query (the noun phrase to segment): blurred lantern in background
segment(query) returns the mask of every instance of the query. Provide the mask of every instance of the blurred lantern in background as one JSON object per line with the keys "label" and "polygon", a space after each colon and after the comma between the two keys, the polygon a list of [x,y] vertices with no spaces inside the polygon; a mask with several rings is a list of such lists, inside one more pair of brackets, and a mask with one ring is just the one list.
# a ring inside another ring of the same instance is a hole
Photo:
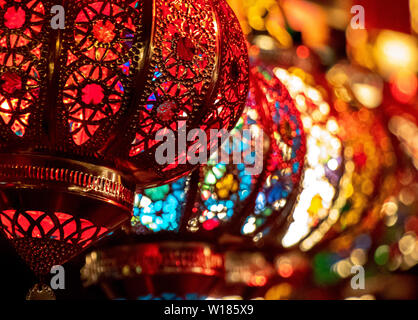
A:
{"label": "blurred lantern in background", "polygon": [[299,293],[305,289],[306,283],[309,279],[311,268],[309,257],[295,250],[293,251],[277,255],[274,260],[275,275],[264,292],[264,298],[267,300],[283,300],[297,298]]}
{"label": "blurred lantern in background", "polygon": [[[287,220],[299,190],[299,185],[304,164],[305,150],[305,137],[299,114],[286,89],[271,71],[254,62],[250,72],[251,76],[250,92],[245,111],[232,133],[232,137],[244,137],[233,144],[226,142],[219,151],[227,156],[226,161],[216,162],[213,158],[203,167],[186,178],[160,187],[145,190],[137,195],[132,226],[127,228],[127,237],[123,240],[125,244],[119,247],[99,249],[87,257],[83,273],[88,283],[104,283],[109,291],[112,285],[118,286],[118,282],[129,282],[131,277],[141,279],[149,293],[156,297],[164,293],[174,293],[185,298],[185,293],[203,294],[203,289],[209,294],[209,286],[204,287],[201,283],[186,280],[190,275],[203,276],[204,267],[194,268],[192,273],[185,267],[164,270],[164,259],[158,273],[160,278],[148,277],[153,274],[141,267],[141,272],[128,274],[124,277],[114,277],[112,272],[103,271],[108,263],[104,257],[109,256],[109,251],[114,253],[110,269],[120,270],[126,263],[126,256],[139,257],[140,247],[149,246],[160,252],[166,245],[164,240],[174,242],[178,252],[184,252],[190,245],[190,241],[200,241],[215,246],[215,251],[211,251],[210,255],[217,255],[216,251],[220,249],[224,252],[228,249],[241,251],[264,244],[263,234],[273,226],[278,228],[287,224]],[[264,142],[260,145],[263,150],[255,150],[251,137],[245,138],[245,129],[249,131],[254,139],[263,134]],[[261,172],[252,172],[250,167],[260,164],[255,163],[256,151],[262,154]],[[253,160],[236,164],[233,159],[238,154],[251,155]],[[201,264],[200,260],[193,252],[190,256],[184,253],[184,257]],[[144,286],[137,286],[136,296],[143,295]],[[183,255],[178,254],[179,265],[183,266]],[[131,270],[136,260],[132,258],[128,264]],[[218,280],[213,275],[210,280],[213,286]],[[140,245],[144,241],[153,242],[152,244]],[[118,248],[125,253],[118,256]],[[172,281],[161,281],[166,276]],[[262,279],[258,277],[256,283],[260,284]]]}
{"label": "blurred lantern in background", "polygon": [[249,251],[244,248],[230,250],[225,253],[225,277],[218,282],[211,291],[209,295],[211,299],[242,299],[247,300],[251,299],[284,300],[298,297],[306,286],[310,275],[311,269],[309,257],[297,251],[276,253],[278,248],[270,246],[255,250]]}
{"label": "blurred lantern in background", "polygon": [[341,56],[345,56],[345,44],[344,31],[351,18],[349,1],[336,1],[320,3],[302,0],[265,0],[261,1],[241,0],[228,0],[232,8],[236,11],[244,31],[247,35],[250,43],[262,54],[264,60],[276,65],[291,66],[296,66],[311,73],[315,71],[319,63],[326,67],[335,63]]}
{"label": "blurred lantern in background", "polygon": [[[274,228],[270,233],[285,247],[291,247],[297,244],[302,251],[313,251],[311,288],[321,285],[332,285],[349,276],[353,265],[364,265],[367,261],[367,256],[373,249],[373,244],[381,233],[383,220],[382,211],[395,187],[394,168],[396,160],[390,139],[381,118],[367,109],[373,109],[381,104],[383,97],[383,82],[379,76],[363,69],[341,64],[331,69],[326,77],[332,86],[332,92],[328,93],[323,87],[315,85],[315,78],[300,69],[292,67],[288,70],[281,68],[275,68],[275,73],[286,86],[294,99],[296,106],[301,113],[301,117],[307,137],[307,155],[301,191],[293,211],[293,221],[283,238]],[[291,285],[287,282],[286,289],[292,289],[287,298],[314,298],[299,293],[309,287]],[[363,85],[372,92],[362,94],[360,89],[355,87]],[[328,104],[325,99],[330,93],[332,103]],[[329,250],[318,253],[321,248]],[[341,292],[335,291],[333,295],[337,296]]]}
{"label": "blurred lantern in background", "polygon": [[[381,227],[375,229],[372,248],[362,254],[366,270],[368,270],[366,281],[367,285],[363,293],[370,295],[378,299],[410,299],[418,296],[418,288],[412,272],[408,273],[418,264],[417,217],[417,202],[418,196],[416,167],[414,167],[415,156],[402,146],[405,142],[405,133],[407,133],[409,142],[413,141],[414,131],[416,127],[412,122],[399,116],[395,116],[389,120],[388,128],[395,138],[393,140],[399,166],[396,173],[396,180],[391,186],[391,194],[385,201],[380,211],[381,221]],[[348,284],[341,293],[343,297],[358,297],[357,293],[352,290]]]}
{"label": "blurred lantern in background", "polygon": [[243,249],[237,251],[232,250],[225,253],[225,275],[211,291],[210,293],[210,297],[216,299],[226,299],[229,297],[234,297],[237,299],[247,299],[262,298],[263,296],[259,294],[260,290],[270,283],[271,278],[274,276],[274,267],[271,261],[267,260],[263,250],[263,252],[256,251],[252,252],[246,251]]}
{"label": "blurred lantern in background", "polygon": [[400,32],[407,33],[411,32],[411,20],[407,18],[410,16],[409,11],[413,12],[412,7],[415,1],[416,0],[406,1],[402,1],[398,3],[388,0],[357,0],[352,2],[354,4],[363,6],[365,12],[368,12],[365,16],[365,28],[369,30],[375,30],[388,29]]}
{"label": "blurred lantern in background", "polygon": [[339,135],[339,125],[336,118],[330,115],[331,107],[324,99],[322,93],[316,88],[306,83],[303,79],[307,77],[306,73],[299,69],[292,69],[293,73],[281,68],[276,68],[275,73],[288,89],[290,93],[295,100],[296,106],[301,113],[302,120],[307,136],[307,160],[304,172],[304,178],[301,192],[293,212],[293,221],[281,242],[284,247],[291,247],[307,236],[316,226],[329,217],[331,213],[333,202],[337,196],[341,177],[344,171],[343,154],[343,147]]}
{"label": "blurred lantern in background", "polygon": [[228,2],[236,12],[243,28],[244,32],[252,43],[259,45],[261,50],[272,48],[291,48],[293,44],[293,37],[297,32],[301,34],[303,43],[310,47],[320,47],[327,43],[329,35],[329,28],[327,24],[327,14],[321,6],[311,2],[300,0],[285,1],[267,0],[256,1],[248,0],[241,1],[237,0],[228,0]]}
{"label": "blurred lantern in background", "polygon": [[[365,29],[352,29],[349,25],[346,30],[347,44],[347,54],[353,65],[359,65],[375,73],[384,81],[383,100],[382,108],[384,112],[390,112],[394,109],[403,109],[417,117],[416,105],[418,97],[417,93],[418,83],[417,77],[418,69],[418,41],[416,37],[416,9],[418,3],[414,0],[396,4],[389,1],[359,1],[367,11]],[[383,19],[382,17],[389,14],[392,19]]]}
{"label": "blurred lantern in background", "polygon": [[[417,199],[418,193],[416,171],[410,167],[406,167],[398,173],[398,183],[393,196],[386,201],[382,209],[383,220],[386,226],[384,234],[380,238],[375,253],[375,263],[392,272],[409,270],[418,263],[418,244],[417,240],[418,230],[417,203]],[[389,249],[389,254],[386,260],[379,260],[378,249],[385,247]]]}
{"label": "blurred lantern in background", "polygon": [[[409,299],[417,297],[418,289],[414,276],[408,273],[418,262],[417,250],[416,203],[417,196],[416,171],[407,165],[406,165],[396,173],[396,180],[391,183],[390,195],[386,198],[382,205],[376,208],[380,220],[378,224],[372,225],[364,223],[359,225],[354,232],[348,233],[332,242],[326,252],[320,253],[335,256],[329,275],[334,277],[334,282],[328,284],[337,283],[346,278],[339,290],[335,294],[341,298],[350,299]],[[365,287],[359,291],[353,289],[350,282],[352,276],[351,267],[361,265],[366,270],[365,277]],[[397,159],[403,159],[402,155]],[[341,246],[341,242],[346,244]]]}
{"label": "blurred lantern in background", "polygon": [[[185,161],[187,152],[197,146],[190,140],[183,150],[178,150],[173,163],[160,165],[156,160],[156,150],[163,142],[157,139],[156,132],[172,130],[175,142],[184,130],[232,129],[241,114],[248,91],[248,61],[247,50],[241,30],[231,10],[224,0],[175,1],[68,1],[64,2],[66,29],[58,31],[50,27],[52,3],[45,1],[1,1],[0,78],[0,200],[0,226],[21,256],[38,276],[48,275],[53,265],[62,264],[130,218],[134,197],[135,185],[141,188],[159,185],[186,175],[195,165]],[[45,294],[49,298],[53,292],[34,289],[29,297]]]}
{"label": "blurred lantern in background", "polygon": [[[333,105],[339,126],[339,131],[338,135],[342,141],[344,158],[344,173],[340,181],[338,196],[334,201],[330,216],[323,222],[307,237],[299,244],[302,250],[312,250],[314,255],[313,266],[313,279],[317,285],[329,286],[339,283],[343,278],[351,279],[353,266],[364,266],[382,232],[384,217],[382,213],[389,202],[391,195],[396,187],[396,180],[394,174],[396,158],[390,138],[381,117],[370,110],[375,108],[381,103],[374,103],[373,94],[362,100],[355,88],[359,80],[363,83],[367,81],[376,88],[375,92],[382,94],[382,82],[377,75],[364,70],[347,65],[341,64],[333,67],[327,74],[327,79],[331,85]],[[386,249],[382,247],[378,252],[379,257],[387,253],[382,252]],[[342,292],[334,292],[336,298]]]}

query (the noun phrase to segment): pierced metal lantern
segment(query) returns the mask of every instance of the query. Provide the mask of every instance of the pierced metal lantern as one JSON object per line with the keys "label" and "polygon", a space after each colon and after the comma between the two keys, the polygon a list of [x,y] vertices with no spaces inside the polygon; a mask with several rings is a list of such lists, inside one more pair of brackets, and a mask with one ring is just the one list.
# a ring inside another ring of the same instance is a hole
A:
{"label": "pierced metal lantern", "polygon": [[[207,280],[203,260],[196,254],[189,253],[190,241],[199,253],[205,250],[205,246],[210,245],[212,249],[206,251],[209,257],[215,257],[228,248],[254,248],[263,243],[263,231],[275,225],[285,225],[299,191],[299,184],[304,163],[305,150],[305,137],[299,114],[287,90],[271,71],[254,62],[250,70],[250,91],[245,110],[231,136],[241,138],[237,144],[225,142],[218,153],[225,153],[228,161],[216,161],[213,156],[205,166],[193,172],[190,176],[159,187],[147,189],[136,195],[134,214],[130,226],[126,228],[127,236],[115,240],[114,247],[103,247],[89,254],[82,272],[83,277],[87,284],[97,283],[104,286],[110,292],[109,297],[133,298],[144,295],[144,286],[137,286],[134,294],[130,291],[133,287],[127,284],[140,279],[152,297],[158,297],[165,293],[175,294],[185,297],[185,293],[204,295],[209,293],[210,285],[202,280],[200,284],[186,279],[200,277]],[[137,257],[144,246],[153,246],[157,251],[165,249],[174,242],[177,248],[169,253],[178,258],[178,268],[164,271],[165,261],[161,261],[161,268],[151,271],[141,267],[137,273],[131,272],[124,275],[119,271],[124,268],[134,270],[145,263],[129,257]],[[250,170],[256,166],[256,160],[234,164],[233,157],[238,153],[244,157],[254,154],[257,145],[261,147],[257,151],[262,153],[262,165],[258,173]],[[223,275],[224,262],[219,266],[222,273],[216,273],[210,278],[214,286]],[[251,138],[244,134],[246,128],[251,132]],[[260,144],[256,138],[264,136],[264,141]],[[121,286],[125,295],[119,296],[114,292],[121,292]],[[192,273],[185,265],[194,265]],[[200,291],[204,282],[206,292]],[[186,261],[194,261],[197,266]]]}
{"label": "pierced metal lantern", "polygon": [[156,133],[173,131],[176,145],[180,131],[220,129],[232,130],[242,112],[248,90],[248,58],[246,45],[238,21],[224,0],[180,0],[176,1],[102,0],[64,1],[62,5],[65,11],[65,29],[51,28],[51,1],[45,0],[0,1],[0,226],[22,257],[38,275],[49,273],[51,265],[63,263],[131,217],[135,189],[156,186],[186,175],[195,166],[185,160],[185,151],[196,147],[195,141],[186,141],[184,150],[176,150],[175,162],[160,165],[156,160],[155,151],[163,142],[157,140]]}

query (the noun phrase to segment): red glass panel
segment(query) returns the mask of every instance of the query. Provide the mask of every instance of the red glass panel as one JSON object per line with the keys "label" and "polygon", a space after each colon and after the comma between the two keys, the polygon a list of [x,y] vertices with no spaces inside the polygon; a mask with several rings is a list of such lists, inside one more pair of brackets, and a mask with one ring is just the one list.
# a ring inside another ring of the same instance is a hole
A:
{"label": "red glass panel", "polygon": [[9,94],[13,94],[17,91],[23,90],[22,89],[22,80],[20,76],[18,74],[10,72],[6,72],[0,77],[0,81],[2,90],[3,91]]}
{"label": "red glass panel", "polygon": [[7,9],[4,15],[4,19],[5,19],[4,25],[10,29],[15,29],[20,28],[24,25],[26,16],[25,11],[20,7],[16,8],[12,6]]}
{"label": "red glass panel", "polygon": [[115,27],[113,23],[107,19],[104,23],[103,20],[99,20],[94,24],[93,29],[93,33],[95,37],[99,42],[108,43],[112,41],[115,37],[115,32],[114,34]]}
{"label": "red glass panel", "polygon": [[[117,76],[111,76],[110,70],[104,67],[89,65],[84,65],[72,74],[68,79],[64,88],[63,97],[63,102],[67,107],[69,114],[68,120],[69,130],[76,145],[83,145],[93,137],[103,121],[108,118],[115,115],[120,110],[124,93],[124,88],[121,82]],[[106,99],[105,92],[109,93]]]}
{"label": "red glass panel", "polygon": [[96,226],[88,220],[80,219],[65,213],[59,213],[50,214],[46,212],[38,211],[26,211],[4,210],[0,212],[0,225],[8,237],[13,239],[25,237],[32,238],[41,238],[58,240],[77,245],[78,244],[83,247],[87,245],[89,241],[93,240],[107,232],[106,228]]}
{"label": "red glass panel", "polygon": [[101,103],[104,97],[103,89],[100,85],[93,83],[94,84],[89,84],[85,86],[82,90],[82,101],[86,104],[93,104],[97,105],[97,104]]}

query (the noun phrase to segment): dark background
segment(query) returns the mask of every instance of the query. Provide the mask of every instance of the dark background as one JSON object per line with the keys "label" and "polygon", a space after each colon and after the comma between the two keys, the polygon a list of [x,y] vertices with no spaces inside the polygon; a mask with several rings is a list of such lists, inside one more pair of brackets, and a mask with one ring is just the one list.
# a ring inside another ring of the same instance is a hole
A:
{"label": "dark background", "polygon": [[[0,233],[0,273],[1,277],[0,284],[0,300],[25,300],[27,293],[38,281],[34,274],[25,264],[15,252],[14,249],[4,236]],[[84,254],[82,254],[68,263],[64,264],[65,272],[65,290],[54,290],[58,300],[67,299],[106,299],[105,295],[98,287],[84,288],[80,278],[80,270],[84,263]]]}

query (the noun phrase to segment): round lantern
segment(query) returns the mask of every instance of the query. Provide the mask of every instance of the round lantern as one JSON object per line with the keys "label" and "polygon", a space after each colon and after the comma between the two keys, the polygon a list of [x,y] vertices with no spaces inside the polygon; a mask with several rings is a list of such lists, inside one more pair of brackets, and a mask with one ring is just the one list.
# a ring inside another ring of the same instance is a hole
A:
{"label": "round lantern", "polygon": [[[334,238],[340,233],[359,224],[363,220],[370,224],[377,219],[375,204],[379,206],[387,194],[387,185],[392,178],[385,175],[391,172],[394,160],[387,134],[374,114],[365,108],[353,109],[344,101],[336,99],[334,103],[335,110],[325,101],[321,92],[309,83],[309,75],[299,69],[295,69],[291,72],[281,68],[276,68],[275,73],[286,86],[296,102],[297,109],[301,111],[303,124],[307,134],[307,162],[304,176],[303,189],[296,204],[293,215],[294,220],[282,239],[278,239],[284,247],[289,247],[299,244],[301,251],[308,251],[321,241]],[[382,193],[375,187],[382,184]]]}
{"label": "round lantern", "polygon": [[[191,130],[232,129],[241,114],[248,91],[248,60],[246,44],[235,16],[224,0],[183,0],[179,1],[101,0],[66,1],[62,4],[65,14],[65,29],[57,30],[51,21],[51,1],[1,1],[0,7],[0,226],[22,257],[38,275],[49,273],[51,266],[62,263],[114,229],[131,216],[135,188],[156,186],[186,175],[195,165],[187,161],[187,154],[198,142],[181,140],[182,134]],[[157,150],[164,142],[157,137],[171,131],[174,140],[170,142],[179,146],[171,162],[162,164],[156,157]]]}
{"label": "round lantern", "polygon": [[307,83],[307,74],[299,69],[295,69],[294,74],[283,68],[274,68],[275,73],[288,89],[291,95],[295,100],[295,105],[301,113],[302,120],[307,137],[307,154],[301,193],[298,198],[293,213],[293,220],[282,239],[278,239],[285,248],[293,246],[309,234],[313,229],[330,215],[333,203],[338,195],[339,184],[344,173],[343,152],[342,141],[338,135],[339,125],[336,118],[332,115],[330,106],[319,89]]}
{"label": "round lantern", "polygon": [[343,234],[348,234],[348,229],[353,229],[354,234],[359,234],[366,229],[372,230],[377,224],[381,217],[379,212],[384,201],[390,194],[391,190],[394,186],[394,179],[393,174],[396,160],[388,133],[384,126],[378,114],[363,106],[346,90],[338,82],[338,78],[343,74],[330,72],[328,78],[334,92],[333,101],[340,129],[338,134],[344,147],[344,174],[340,182],[338,196],[335,200],[329,216],[307,237],[301,243],[301,250],[308,250],[324,238],[329,240],[341,234],[339,245],[342,250],[348,246],[350,242]]}
{"label": "round lantern", "polygon": [[[144,287],[152,297],[160,297],[164,292],[185,297],[185,293],[207,295],[210,291],[204,260],[199,258],[198,252],[206,252],[207,259],[218,261],[218,254],[228,248],[242,247],[255,248],[263,243],[263,232],[271,226],[285,224],[298,192],[305,155],[305,137],[299,114],[285,88],[272,72],[254,62],[250,70],[250,91],[245,111],[231,135],[233,143],[226,142],[204,167],[194,172],[190,176],[159,187],[147,189],[137,195],[133,217],[125,238],[118,239],[115,247],[102,248],[88,255],[82,274],[88,284],[99,283],[112,293],[108,297],[132,298],[144,295]],[[153,247],[155,251],[164,250],[175,242],[175,248],[170,253],[177,258],[178,269],[165,268],[166,260],[162,260],[160,270],[151,272],[141,266],[145,263],[135,259],[144,246]],[[212,272],[212,286],[218,283],[224,271],[224,257],[217,272]],[[136,291],[130,292],[134,286],[126,285],[139,279],[145,286],[136,286]],[[257,161],[253,155],[261,151],[261,167],[257,171]],[[136,270],[139,264],[139,271],[120,275],[122,269]],[[238,153],[242,156],[240,164],[233,161]],[[198,266],[192,270],[186,267],[188,261],[195,261],[190,266]],[[225,156],[223,162],[215,160],[222,152]],[[120,287],[124,288],[122,297],[114,292],[121,292]],[[195,248],[195,252],[189,252],[190,244]],[[200,281],[187,280],[197,277]],[[243,161],[252,155],[251,161]],[[258,138],[265,139],[260,145]],[[246,130],[252,134],[245,135]],[[211,249],[205,249],[209,244]]]}
{"label": "round lantern", "polygon": [[[294,237],[295,241],[303,251],[313,250],[312,281],[318,286],[335,286],[330,291],[336,289],[336,284],[346,277],[348,282],[351,275],[351,267],[355,265],[363,265],[367,260],[367,255],[373,245],[373,238],[381,231],[383,214],[381,209],[384,209],[395,186],[393,172],[395,160],[391,142],[379,116],[369,109],[372,105],[362,106],[354,91],[349,90],[339,82],[344,74],[348,76],[355,73],[345,73],[346,68],[336,68],[328,73],[328,80],[332,83],[333,97],[333,112],[335,116],[335,123],[331,126],[327,124],[328,129],[336,128],[335,135],[341,142],[341,168],[339,181],[336,187],[336,193],[324,218],[306,228],[290,228],[283,242]],[[280,70],[283,77],[295,77],[286,71]],[[312,201],[308,212],[314,208]],[[298,204],[294,212],[297,212]],[[296,237],[299,233],[302,237]],[[351,78],[346,79],[351,82]]]}

